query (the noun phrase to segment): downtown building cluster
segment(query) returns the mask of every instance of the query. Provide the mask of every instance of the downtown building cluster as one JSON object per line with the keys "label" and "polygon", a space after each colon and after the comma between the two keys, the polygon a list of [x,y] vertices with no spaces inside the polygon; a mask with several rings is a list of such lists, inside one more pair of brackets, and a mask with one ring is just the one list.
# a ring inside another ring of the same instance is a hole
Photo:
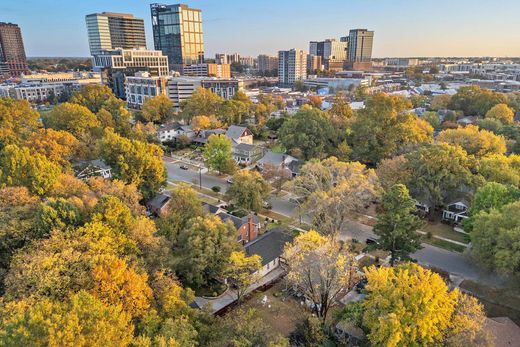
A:
{"label": "downtown building cluster", "polygon": [[242,88],[242,82],[231,78],[230,64],[206,62],[204,58],[204,44],[202,24],[202,11],[183,4],[169,5],[155,3],[150,5],[154,46],[153,50],[146,48],[144,21],[129,14],[106,12],[87,15],[86,20],[90,49],[94,70],[101,74],[102,81],[110,87],[118,97],[126,99],[130,108],[140,108],[146,99],[163,94],[171,98],[177,108],[180,102],[190,97],[198,87],[208,88],[225,98],[229,98]]}

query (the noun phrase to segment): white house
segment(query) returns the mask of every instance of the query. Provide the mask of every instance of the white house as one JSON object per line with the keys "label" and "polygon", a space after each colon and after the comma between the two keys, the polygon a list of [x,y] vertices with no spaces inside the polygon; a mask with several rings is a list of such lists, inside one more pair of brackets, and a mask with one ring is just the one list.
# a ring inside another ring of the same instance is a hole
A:
{"label": "white house", "polygon": [[458,223],[467,218],[468,218],[468,214],[469,204],[466,200],[462,199],[453,202],[447,205],[443,212],[443,219],[453,221],[456,223]]}
{"label": "white house", "polygon": [[247,127],[232,125],[227,129],[226,133],[226,137],[227,137],[235,144],[243,143],[252,145],[253,143],[253,134]]}
{"label": "white house", "polygon": [[175,123],[170,123],[162,125],[159,127],[157,134],[158,137],[161,142],[170,142],[183,135],[189,138],[195,138],[195,133],[189,125],[182,125],[177,122],[173,122]]}

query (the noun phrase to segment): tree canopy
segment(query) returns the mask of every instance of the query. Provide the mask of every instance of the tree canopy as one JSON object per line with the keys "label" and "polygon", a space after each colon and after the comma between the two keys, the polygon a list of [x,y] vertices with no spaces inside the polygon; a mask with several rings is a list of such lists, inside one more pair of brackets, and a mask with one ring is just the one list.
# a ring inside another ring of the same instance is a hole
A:
{"label": "tree canopy", "polygon": [[503,104],[507,102],[506,97],[502,94],[487,89],[483,89],[478,86],[467,86],[459,88],[455,95],[453,95],[449,104],[449,109],[459,110],[463,111],[464,115],[473,116],[483,116],[497,104]]}
{"label": "tree canopy", "polygon": [[477,126],[469,125],[465,127],[454,129],[448,129],[441,131],[437,138],[438,141],[460,146],[465,150],[467,154],[480,158],[495,154],[504,154],[506,151],[506,142],[503,136],[499,136],[487,130],[480,130]]}
{"label": "tree canopy", "polygon": [[226,195],[230,202],[248,211],[252,211],[259,212],[262,208],[267,197],[271,190],[270,184],[262,178],[259,172],[247,170],[241,170],[233,175],[233,182],[230,188],[227,190]]}

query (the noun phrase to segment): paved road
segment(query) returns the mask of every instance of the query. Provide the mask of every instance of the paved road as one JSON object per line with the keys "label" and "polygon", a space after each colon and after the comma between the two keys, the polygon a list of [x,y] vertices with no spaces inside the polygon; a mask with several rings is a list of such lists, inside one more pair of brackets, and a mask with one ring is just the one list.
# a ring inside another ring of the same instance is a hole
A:
{"label": "paved road", "polygon": [[[496,274],[483,271],[470,260],[467,256],[429,245],[423,244],[424,248],[412,255],[421,264],[435,267],[463,277],[467,279],[475,280],[492,285],[502,285],[505,281]],[[179,163],[172,163],[170,159],[166,159],[165,164],[167,168],[169,180],[177,180],[195,184],[199,184],[199,173],[196,169],[182,170]],[[343,238],[354,238],[360,241],[364,241],[369,237],[374,237],[371,227],[357,222],[351,221],[346,226],[344,230],[341,234]],[[268,200],[271,202],[273,211],[287,216],[298,217],[297,205],[288,201],[287,197],[279,197],[273,196]],[[215,185],[221,187],[221,192],[225,192],[229,186],[225,179],[206,174],[202,174],[202,186],[210,189]],[[304,221],[309,221],[304,216]]]}

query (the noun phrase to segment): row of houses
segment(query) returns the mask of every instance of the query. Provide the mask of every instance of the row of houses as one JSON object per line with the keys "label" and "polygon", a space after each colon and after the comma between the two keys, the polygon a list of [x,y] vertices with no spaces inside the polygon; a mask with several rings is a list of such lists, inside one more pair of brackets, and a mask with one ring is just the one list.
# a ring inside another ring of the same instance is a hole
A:
{"label": "row of houses", "polygon": [[271,151],[267,151],[262,147],[253,143],[253,134],[247,127],[243,126],[232,125],[226,129],[214,129],[195,131],[188,125],[184,125],[175,122],[163,125],[158,129],[158,138],[163,143],[174,142],[182,136],[189,138],[193,144],[202,146],[207,143],[209,136],[216,134],[225,136],[230,139],[233,147],[233,158],[237,164],[247,166],[255,164],[259,169],[263,169],[267,165],[271,165],[278,168],[285,168],[290,171],[292,176],[297,175],[302,164],[303,164],[299,159],[283,153],[276,153]]}

